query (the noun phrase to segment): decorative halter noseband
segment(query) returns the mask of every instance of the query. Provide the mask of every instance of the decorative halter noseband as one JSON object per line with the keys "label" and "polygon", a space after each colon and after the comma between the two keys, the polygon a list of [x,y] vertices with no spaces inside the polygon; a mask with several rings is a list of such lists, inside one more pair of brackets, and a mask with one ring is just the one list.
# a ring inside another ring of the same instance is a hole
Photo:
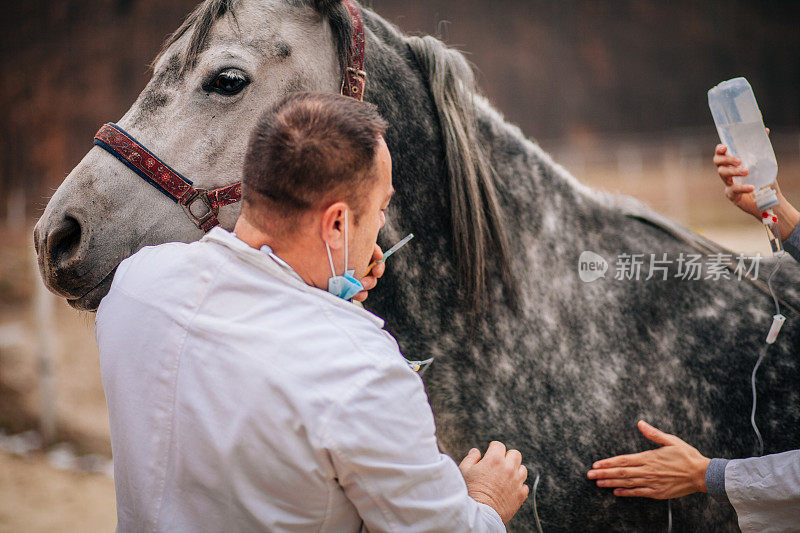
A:
{"label": "decorative halter noseband", "polygon": [[[241,182],[212,190],[208,190],[194,187],[192,182],[173,169],[121,128],[113,123],[107,123],[101,127],[94,137],[94,144],[106,150],[142,178],[181,206],[187,215],[197,227],[206,232],[219,224],[218,215],[220,207],[241,201]],[[344,0],[343,3],[350,15],[352,24],[352,47],[351,62],[343,74],[341,90],[341,94],[362,101],[367,77],[364,70],[365,52],[365,38],[363,21],[361,11],[352,0]]]}

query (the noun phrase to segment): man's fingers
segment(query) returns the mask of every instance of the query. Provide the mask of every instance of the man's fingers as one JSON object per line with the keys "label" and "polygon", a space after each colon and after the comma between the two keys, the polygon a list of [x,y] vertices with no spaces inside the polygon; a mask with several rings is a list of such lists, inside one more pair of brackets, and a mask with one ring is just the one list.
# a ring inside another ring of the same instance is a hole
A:
{"label": "man's fingers", "polygon": [[720,176],[743,176],[749,174],[748,168],[740,166],[742,164],[730,163],[726,163],[721,165],[717,165],[717,171]]}
{"label": "man's fingers", "polygon": [[592,468],[595,469],[604,469],[618,467],[625,467],[640,466],[644,463],[641,460],[642,454],[648,452],[642,452],[635,454],[627,454],[604,459],[594,462]]}
{"label": "man's fingers", "polygon": [[639,487],[635,488],[618,488],[613,491],[615,496],[624,497],[638,497],[659,498],[658,494],[656,490],[648,487]]}
{"label": "man's fingers", "polygon": [[605,468],[590,470],[587,474],[588,479],[621,479],[637,477],[639,474],[639,469],[636,467],[619,467],[617,468]]}
{"label": "man's fingers", "polygon": [[375,262],[380,261],[383,257],[383,253],[380,247],[376,243],[373,250],[373,253],[371,261]]}
{"label": "man's fingers", "polygon": [[625,488],[648,487],[648,480],[641,478],[613,478],[611,479],[601,479],[596,482],[597,486],[603,488]]}
{"label": "man's fingers", "polygon": [[726,185],[731,185],[733,182],[733,178],[748,175],[749,173],[748,169],[741,167],[721,167],[717,170],[720,177]]}
{"label": "man's fingers", "polygon": [[371,275],[365,277],[360,280],[365,291],[373,290],[377,284],[377,278]]}
{"label": "man's fingers", "polygon": [[372,276],[376,278],[376,279],[382,277],[385,272],[386,267],[384,263],[377,263],[373,268],[370,274]]}
{"label": "man's fingers", "polygon": [[722,155],[724,155],[727,151],[727,146],[726,146],[722,144],[718,144],[715,148],[715,154]]}
{"label": "man's fingers", "polygon": [[506,459],[510,461],[513,467],[516,468],[520,466],[522,462],[522,454],[517,450],[513,449],[506,452]]}
{"label": "man's fingers", "polygon": [[518,468],[517,475],[520,480],[520,482],[524,482],[527,478],[528,474],[528,470],[527,469],[524,465],[520,465]]}
{"label": "man's fingers", "polygon": [[376,263],[384,256],[379,246],[376,244],[373,251],[372,262],[376,262],[375,266],[372,269],[367,275],[360,279],[364,290],[356,294],[352,299],[359,302],[364,302],[368,297],[368,292],[376,287],[379,279],[385,272],[385,263]]}
{"label": "man's fingers", "polygon": [[638,427],[641,433],[649,440],[662,446],[681,444],[683,441],[679,438],[673,435],[665,433],[650,425],[643,420],[638,421]]}
{"label": "man's fingers", "polygon": [[718,167],[723,166],[730,166],[737,167],[741,165],[741,161],[737,158],[733,156],[725,155],[715,155],[713,159],[714,164]]}
{"label": "man's fingers", "polygon": [[603,469],[615,467],[626,466],[630,463],[626,455],[621,455],[609,458],[608,458],[594,462],[592,466],[593,469]]}
{"label": "man's fingers", "polygon": [[485,459],[501,460],[505,457],[506,453],[506,446],[498,441],[492,441],[489,446],[484,456]]}
{"label": "man's fingers", "polygon": [[471,467],[478,462],[481,458],[481,454],[480,450],[476,448],[472,448],[468,453],[466,457],[463,459],[459,465],[459,467],[463,474],[463,472]]}
{"label": "man's fingers", "polygon": [[752,193],[755,189],[753,185],[745,184],[733,184],[727,188],[734,194],[739,194]]}
{"label": "man's fingers", "polygon": [[529,494],[530,489],[527,485],[523,484],[520,490],[520,505],[526,500]]}
{"label": "man's fingers", "polygon": [[365,290],[358,292],[352,299],[359,302],[365,301],[368,297],[368,292],[377,286],[377,278],[371,275],[365,277],[360,280]]}
{"label": "man's fingers", "polygon": [[741,201],[743,195],[753,193],[754,187],[743,184],[735,184],[725,188],[725,196],[730,200],[738,205],[739,201]]}

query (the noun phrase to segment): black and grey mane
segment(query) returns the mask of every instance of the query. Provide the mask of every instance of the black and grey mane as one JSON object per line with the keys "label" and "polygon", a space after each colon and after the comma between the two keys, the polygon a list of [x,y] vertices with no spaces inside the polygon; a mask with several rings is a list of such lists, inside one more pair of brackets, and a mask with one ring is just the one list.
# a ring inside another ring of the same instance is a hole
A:
{"label": "black and grey mane", "polygon": [[470,306],[475,311],[486,309],[489,265],[491,261],[500,273],[508,302],[516,306],[516,280],[510,265],[509,246],[503,210],[498,200],[495,182],[496,174],[486,150],[479,141],[476,121],[475,98],[478,93],[473,69],[461,53],[448,47],[438,39],[427,37],[407,37],[407,43],[426,78],[437,109],[445,150],[445,159],[449,174],[451,218],[456,257],[466,259],[458,263],[460,286],[475,288],[468,295]]}

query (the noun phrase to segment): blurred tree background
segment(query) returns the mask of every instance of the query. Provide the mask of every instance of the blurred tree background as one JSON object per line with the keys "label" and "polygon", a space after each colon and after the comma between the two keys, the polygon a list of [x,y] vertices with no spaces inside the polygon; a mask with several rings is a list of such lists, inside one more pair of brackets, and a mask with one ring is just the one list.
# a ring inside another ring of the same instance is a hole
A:
{"label": "blurred tree background", "polygon": [[[483,90],[499,109],[529,136],[551,144],[570,143],[580,148],[593,140],[627,136],[646,137],[668,131],[700,130],[713,141],[714,132],[706,99],[706,90],[725,79],[744,74],[752,83],[768,124],[775,130],[796,130],[800,122],[800,61],[800,1],[587,0],[363,0],[365,4],[409,33],[437,35],[465,52],[478,69]],[[0,29],[0,53],[4,74],[0,80],[0,194],[22,189],[28,192],[30,216],[38,216],[51,192],[91,146],[92,136],[101,123],[120,118],[150,78],[148,67],[164,40],[196,4],[196,0],[28,0],[21,2],[5,2]],[[0,202],[0,217],[7,208]]]}

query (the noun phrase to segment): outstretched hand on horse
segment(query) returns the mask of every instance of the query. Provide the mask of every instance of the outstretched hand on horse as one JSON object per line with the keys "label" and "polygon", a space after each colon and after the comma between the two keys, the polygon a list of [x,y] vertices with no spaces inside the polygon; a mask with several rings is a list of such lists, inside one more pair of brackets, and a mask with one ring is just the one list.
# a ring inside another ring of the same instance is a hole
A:
{"label": "outstretched hand on horse", "polygon": [[664,433],[640,419],[637,426],[644,436],[661,447],[656,449],[638,453],[613,457],[595,462],[586,477],[596,480],[598,487],[614,488],[615,496],[644,497],[659,499],[677,498],[698,492],[708,492],[705,481],[705,475],[710,459],[705,457],[695,448],[676,436]]}

